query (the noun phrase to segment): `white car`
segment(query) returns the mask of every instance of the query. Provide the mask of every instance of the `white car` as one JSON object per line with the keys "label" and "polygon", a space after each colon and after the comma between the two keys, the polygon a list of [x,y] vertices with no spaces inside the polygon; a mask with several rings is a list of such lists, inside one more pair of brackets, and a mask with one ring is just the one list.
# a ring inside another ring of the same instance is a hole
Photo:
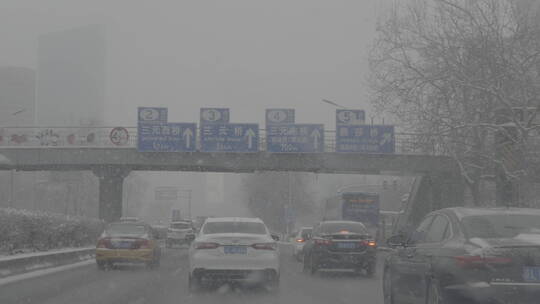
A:
{"label": "white car", "polygon": [[166,245],[169,249],[175,245],[190,244],[194,236],[194,230],[191,221],[174,221],[171,222],[167,233]]}
{"label": "white car", "polygon": [[298,261],[302,261],[303,259],[303,250],[302,252],[305,243],[312,231],[312,227],[301,227],[295,236],[293,240],[294,245],[293,250],[293,255]]}
{"label": "white car", "polygon": [[228,283],[236,283],[248,285],[254,285],[259,284],[264,285],[271,289],[278,289],[280,276],[279,253],[277,242],[278,237],[270,234],[264,222],[257,218],[208,218],[202,227],[198,235],[191,245],[189,252],[189,287],[191,291],[195,291],[204,286]]}

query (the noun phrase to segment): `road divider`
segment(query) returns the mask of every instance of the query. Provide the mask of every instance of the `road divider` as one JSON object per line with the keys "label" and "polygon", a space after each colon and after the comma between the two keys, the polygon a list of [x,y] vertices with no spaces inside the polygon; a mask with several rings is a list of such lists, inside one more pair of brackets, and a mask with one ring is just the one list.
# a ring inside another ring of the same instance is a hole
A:
{"label": "road divider", "polygon": [[83,248],[79,248],[55,250],[51,251],[35,253],[16,255],[12,256],[0,257],[0,278],[16,275],[33,271],[66,265],[88,260],[93,259],[95,255],[95,247],[87,247]]}

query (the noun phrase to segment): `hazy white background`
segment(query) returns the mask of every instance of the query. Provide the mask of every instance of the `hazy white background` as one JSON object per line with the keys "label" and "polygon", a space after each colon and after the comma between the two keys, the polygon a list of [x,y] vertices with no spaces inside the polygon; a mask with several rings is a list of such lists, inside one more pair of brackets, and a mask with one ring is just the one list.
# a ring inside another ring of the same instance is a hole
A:
{"label": "hazy white background", "polygon": [[40,34],[91,24],[102,24],[106,29],[108,43],[107,74],[106,122],[116,125],[135,125],[135,107],[140,106],[165,106],[170,108],[169,121],[198,121],[198,109],[202,106],[218,106],[231,107],[231,121],[264,123],[264,109],[271,107],[292,107],[297,109],[297,122],[326,123],[329,130],[334,128],[334,108],[320,102],[321,98],[331,99],[347,106],[368,109],[368,103],[364,83],[367,76],[367,53],[375,31],[377,15],[381,13],[384,1],[376,0],[211,0],[166,1],[104,0],[81,1],[73,0],[0,0],[0,65],[36,67],[36,55],[37,39]]}

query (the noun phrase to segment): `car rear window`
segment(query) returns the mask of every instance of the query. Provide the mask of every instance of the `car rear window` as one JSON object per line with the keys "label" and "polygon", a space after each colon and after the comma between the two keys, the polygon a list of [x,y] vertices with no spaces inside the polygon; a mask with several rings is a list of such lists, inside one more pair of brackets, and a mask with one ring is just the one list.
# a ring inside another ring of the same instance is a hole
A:
{"label": "car rear window", "polygon": [[110,224],[106,229],[106,233],[109,235],[141,235],[146,233],[147,229],[145,225],[137,224],[126,223],[122,223],[120,224]]}
{"label": "car rear window", "polygon": [[540,234],[540,215],[499,214],[497,215],[489,215],[469,216],[462,218],[462,223],[465,228],[465,232],[469,238],[511,238],[521,234]]}
{"label": "car rear window", "polygon": [[322,234],[331,234],[338,233],[346,231],[351,233],[364,234],[368,234],[368,233],[363,224],[359,223],[324,223],[320,226],[319,233]]}
{"label": "car rear window", "polygon": [[312,229],[303,229],[301,232],[301,236],[302,238],[306,238],[312,231]]}
{"label": "car rear window", "polygon": [[260,234],[266,234],[267,232],[265,227],[262,223],[252,222],[207,222],[202,229],[204,234],[229,233],[237,233]]}
{"label": "car rear window", "polygon": [[172,223],[170,226],[170,228],[177,229],[187,229],[191,228],[191,225],[187,223]]}

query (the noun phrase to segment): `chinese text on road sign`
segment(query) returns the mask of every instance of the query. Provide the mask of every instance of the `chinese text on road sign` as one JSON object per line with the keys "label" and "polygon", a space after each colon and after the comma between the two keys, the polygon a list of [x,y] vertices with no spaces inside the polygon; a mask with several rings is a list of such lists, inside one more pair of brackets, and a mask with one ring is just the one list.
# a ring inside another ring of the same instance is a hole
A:
{"label": "chinese text on road sign", "polygon": [[394,126],[378,125],[360,125],[356,126],[338,126],[336,137],[336,152],[348,152],[371,153],[394,153],[395,151]]}
{"label": "chinese text on road sign", "polygon": [[195,141],[196,127],[196,123],[163,123],[159,124],[138,124],[138,149],[142,152],[192,152],[196,150]]}
{"label": "chinese text on road sign", "polygon": [[226,123],[224,124],[209,124],[201,125],[201,132],[200,136],[201,140],[201,149],[205,152],[257,152],[259,147],[259,129],[258,124],[252,124]]}
{"label": "chinese text on road sign", "polygon": [[283,153],[292,152],[308,153],[313,152],[324,152],[324,128],[322,124],[289,124],[285,125],[269,125],[267,131],[267,152],[279,152]]}

